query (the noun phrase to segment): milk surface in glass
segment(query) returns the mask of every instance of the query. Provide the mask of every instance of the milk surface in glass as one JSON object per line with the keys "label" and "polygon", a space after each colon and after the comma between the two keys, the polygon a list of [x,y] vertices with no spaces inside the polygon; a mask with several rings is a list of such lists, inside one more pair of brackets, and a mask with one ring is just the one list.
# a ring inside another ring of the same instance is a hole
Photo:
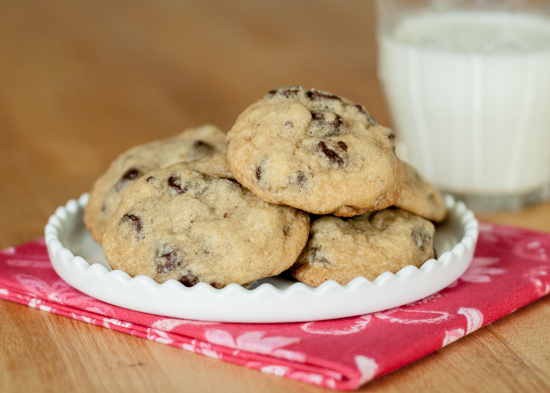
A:
{"label": "milk surface in glass", "polygon": [[531,192],[545,187],[550,178],[550,20],[541,16],[508,12],[478,11],[450,11],[441,13],[430,12],[407,17],[391,31],[379,34],[380,52],[379,71],[400,139],[407,146],[408,158],[428,179],[441,189],[461,194],[514,195]]}

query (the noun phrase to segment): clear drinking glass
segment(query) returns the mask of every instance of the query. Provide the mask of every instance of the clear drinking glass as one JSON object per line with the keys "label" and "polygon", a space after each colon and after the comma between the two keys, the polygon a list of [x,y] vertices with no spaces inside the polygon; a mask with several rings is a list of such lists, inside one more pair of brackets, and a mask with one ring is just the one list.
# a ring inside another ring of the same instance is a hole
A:
{"label": "clear drinking glass", "polygon": [[548,198],[550,179],[550,1],[444,0],[378,0],[379,77],[383,85],[399,140],[404,144],[406,159],[437,187],[462,199],[474,210],[482,211],[520,208],[526,204],[541,202]]}

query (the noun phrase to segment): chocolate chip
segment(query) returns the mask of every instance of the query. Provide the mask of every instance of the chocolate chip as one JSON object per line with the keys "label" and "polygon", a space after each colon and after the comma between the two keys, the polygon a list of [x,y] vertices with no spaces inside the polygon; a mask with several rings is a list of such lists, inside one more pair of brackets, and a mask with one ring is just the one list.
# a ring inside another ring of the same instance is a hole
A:
{"label": "chocolate chip", "polygon": [[321,247],[317,245],[312,245],[310,249],[310,255],[312,259],[316,259],[317,253],[320,249]]}
{"label": "chocolate chip", "polygon": [[420,250],[423,251],[425,250],[426,246],[430,241],[431,240],[431,236],[424,230],[420,228],[416,228],[412,231],[411,236],[412,238]]}
{"label": "chocolate chip", "polygon": [[376,120],[370,115],[363,105],[359,104],[354,104],[353,106],[361,113],[365,115],[367,118],[367,120],[370,125],[376,125],[378,124]]}
{"label": "chocolate chip", "polygon": [[325,142],[321,141],[322,142],[319,142],[318,146],[322,152],[330,161],[331,163],[335,163],[339,165],[340,166],[344,164],[344,161],[335,151],[328,148]]}
{"label": "chocolate chip", "polygon": [[308,178],[306,174],[300,171],[293,173],[292,175],[287,178],[287,182],[288,186],[296,187],[296,186],[303,189],[306,188],[307,182],[308,182]]}
{"label": "chocolate chip", "polygon": [[201,141],[202,140],[198,140],[194,142],[193,147],[194,149],[198,150],[209,151],[213,149],[212,146],[211,146],[205,142]]}
{"label": "chocolate chip", "polygon": [[289,128],[293,128],[294,127],[294,123],[291,121],[286,121],[285,124],[285,126]]}
{"label": "chocolate chip", "polygon": [[348,148],[348,147],[343,141],[339,141],[338,144],[339,147],[346,152],[347,152]]}
{"label": "chocolate chip", "polygon": [[262,170],[261,166],[257,167],[255,174],[257,180],[259,181],[261,180]]}
{"label": "chocolate chip", "polygon": [[328,137],[338,135],[341,133],[341,128],[344,124],[344,119],[336,113],[330,112],[311,112],[312,120],[308,127],[308,134],[313,136],[317,136]]}
{"label": "chocolate chip", "polygon": [[341,98],[335,95],[326,92],[315,90],[311,90],[306,93],[308,97],[312,100],[324,100],[322,99],[331,100],[336,100],[342,102]]}
{"label": "chocolate chip", "polygon": [[175,190],[178,194],[182,194],[188,191],[189,187],[186,185],[182,188],[180,184],[180,180],[179,177],[174,176],[170,176],[168,180],[168,186]]}
{"label": "chocolate chip", "polygon": [[146,180],[147,183],[151,182],[150,181],[154,179],[154,177],[153,176],[149,176]]}
{"label": "chocolate chip", "polygon": [[228,214],[226,213],[225,212],[223,218],[227,218]]}
{"label": "chocolate chip", "polygon": [[323,113],[317,112],[312,112],[311,114],[313,121],[324,122],[325,118]]}
{"label": "chocolate chip", "polygon": [[310,260],[312,261],[316,261],[324,263],[326,265],[330,265],[330,262],[325,258],[319,255],[321,249],[321,245],[312,245],[310,249]]}
{"label": "chocolate chip", "polygon": [[141,172],[136,168],[130,168],[124,173],[114,187],[115,190],[118,191],[127,187],[129,183],[129,182],[133,181],[142,176]]}
{"label": "chocolate chip", "polygon": [[121,179],[124,180],[134,180],[139,177],[140,177],[140,173],[138,169],[134,168],[129,168],[124,174]]}
{"label": "chocolate chip", "polygon": [[360,104],[354,104],[353,106],[360,112],[366,115],[369,115],[364,106]]}
{"label": "chocolate chip", "polygon": [[183,264],[183,257],[176,247],[174,247],[168,244],[165,244],[160,248],[156,250],[154,262],[155,262],[156,268],[157,273],[167,273],[174,270]]}
{"label": "chocolate chip", "polygon": [[338,115],[336,115],[335,119],[327,122],[328,124],[338,129],[344,124],[344,121],[342,117]]}
{"label": "chocolate chip", "polygon": [[386,136],[390,142],[393,147],[394,155],[396,151],[396,145],[395,141],[396,137],[394,133],[390,131],[389,130],[386,134]]}
{"label": "chocolate chip", "polygon": [[288,86],[290,87],[285,87],[277,89],[274,89],[268,92],[268,97],[273,97],[277,95],[282,96],[288,98],[294,97],[298,94],[301,89],[299,86]]}
{"label": "chocolate chip", "polygon": [[179,279],[179,282],[183,284],[183,285],[187,287],[191,287],[195,285],[199,282],[198,278],[192,273],[191,272],[187,272],[186,274]]}
{"label": "chocolate chip", "polygon": [[344,123],[344,121],[342,117],[334,113],[330,112],[326,113],[331,113],[334,118],[335,119],[329,120],[328,120],[326,115],[325,113],[319,112],[312,112],[312,120],[316,122],[320,123],[323,125],[328,125],[337,128],[341,127]]}
{"label": "chocolate chip", "polygon": [[121,224],[125,222],[130,222],[132,225],[137,234],[141,234],[142,230],[142,223],[141,218],[133,214],[127,213],[120,219],[119,224]]}
{"label": "chocolate chip", "polygon": [[284,226],[283,229],[283,234],[286,235],[289,229],[289,226]]}
{"label": "chocolate chip", "polygon": [[296,180],[298,185],[302,188],[304,188],[304,187],[307,182],[307,176],[302,172],[298,172],[297,175]]}

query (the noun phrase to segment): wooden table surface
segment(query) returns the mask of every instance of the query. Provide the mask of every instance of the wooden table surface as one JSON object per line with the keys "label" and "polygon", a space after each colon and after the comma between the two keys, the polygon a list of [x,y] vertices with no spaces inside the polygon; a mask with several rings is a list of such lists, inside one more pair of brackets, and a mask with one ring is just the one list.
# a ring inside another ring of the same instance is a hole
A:
{"label": "wooden table surface", "polygon": [[[242,110],[274,87],[296,84],[330,91],[363,103],[381,124],[392,125],[376,74],[376,54],[373,1],[355,0],[201,1],[197,0],[125,1],[3,0],[0,4],[0,234],[0,249],[42,237],[45,223],[56,207],[91,189],[93,182],[119,153],[132,146],[177,133],[188,127],[212,122],[227,131]],[[0,301],[0,392],[199,392],[316,392],[324,389],[269,375],[167,346],[5,301]],[[550,297],[546,297],[412,364],[368,384],[360,391],[379,392],[423,391],[488,392],[550,391]],[[481,216],[485,220],[550,231],[550,203],[515,212]]]}

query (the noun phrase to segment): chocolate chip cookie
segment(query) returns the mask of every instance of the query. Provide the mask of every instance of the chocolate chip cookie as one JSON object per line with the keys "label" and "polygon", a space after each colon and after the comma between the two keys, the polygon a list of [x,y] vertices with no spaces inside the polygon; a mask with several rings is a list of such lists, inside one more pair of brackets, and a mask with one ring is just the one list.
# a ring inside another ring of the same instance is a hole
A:
{"label": "chocolate chip cookie", "polygon": [[408,265],[420,266],[429,259],[434,257],[433,243],[434,225],[428,220],[401,209],[389,208],[384,210],[373,212],[347,219],[330,216],[323,216],[312,222],[309,240],[306,247],[293,267],[291,273],[294,278],[309,285],[317,286],[330,279],[344,285],[360,275],[372,281],[383,272],[396,272]]}
{"label": "chocolate chip cookie", "polygon": [[414,167],[407,163],[404,163],[405,167],[405,181],[402,193],[394,204],[394,206],[401,208],[428,219],[436,222],[440,222],[444,220],[446,216],[446,210],[443,198],[437,189],[430,183],[425,180],[417,171]]}
{"label": "chocolate chip cookie", "polygon": [[225,133],[210,124],[189,129],[175,136],[135,147],[120,155],[111,165],[107,172],[97,180],[92,190],[84,219],[86,225],[96,242],[101,243],[103,234],[108,220],[119,204],[123,194],[127,187],[141,177],[153,170],[165,167],[180,161],[193,161],[217,153],[225,153],[226,141]]}
{"label": "chocolate chip cookie", "polygon": [[347,217],[391,206],[401,193],[404,179],[403,163],[394,155],[395,137],[391,130],[376,123],[363,106],[332,94],[316,90],[307,91],[300,87],[292,86],[270,91],[264,98],[247,108],[239,117],[228,135],[227,155],[229,168],[239,182],[267,202],[292,206],[316,214],[333,214]]}
{"label": "chocolate chip cookie", "polygon": [[[146,275],[161,283],[171,279],[177,280],[186,286],[192,286],[199,282],[205,282],[218,289],[232,283],[246,286],[261,278],[277,275],[288,268],[295,262],[307,241],[309,230],[309,214],[287,206],[273,205],[265,202],[240,185],[237,181],[222,176],[227,169],[211,167],[205,170],[204,160],[191,163],[180,163],[148,173],[127,188],[120,204],[108,223],[103,240],[104,255],[114,269],[120,269],[132,276]],[[227,165],[225,160],[218,160],[219,164]],[[201,171],[192,169],[202,167]]]}

